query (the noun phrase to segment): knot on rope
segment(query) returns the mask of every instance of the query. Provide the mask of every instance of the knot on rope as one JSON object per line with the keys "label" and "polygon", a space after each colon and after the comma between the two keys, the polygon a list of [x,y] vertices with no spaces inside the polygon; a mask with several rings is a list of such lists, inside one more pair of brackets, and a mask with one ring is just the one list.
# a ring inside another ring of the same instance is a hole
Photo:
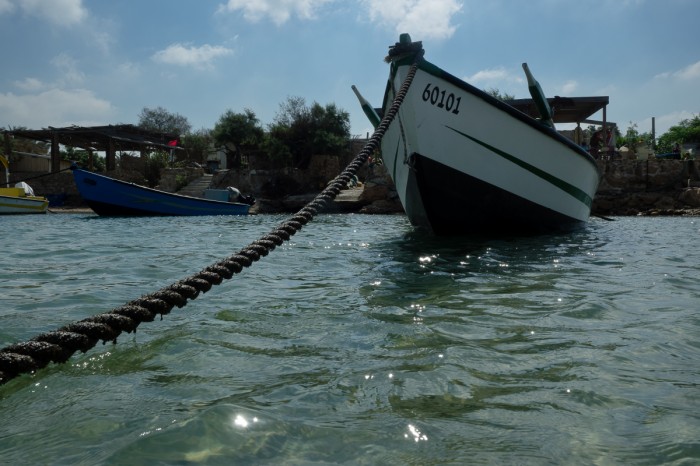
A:
{"label": "knot on rope", "polygon": [[[407,93],[417,69],[414,63],[390,107],[368,142],[346,169],[309,203],[289,219],[235,254],[193,275],[155,292],[141,297],[106,313],[100,314],[40,335],[27,342],[15,343],[0,350],[0,386],[22,373],[34,371],[44,367],[51,362],[64,363],[77,351],[85,352],[94,346],[99,340],[116,342],[117,337],[124,331],[128,333],[135,332],[140,323],[154,321],[157,314],[166,315],[176,306],[180,308],[186,305],[188,299],[192,300],[211,289],[212,285],[217,285],[241,271],[287,241],[337,197],[341,190],[345,189],[356,172],[379,146],[381,140],[398,111]],[[417,59],[423,56],[418,54]]]}

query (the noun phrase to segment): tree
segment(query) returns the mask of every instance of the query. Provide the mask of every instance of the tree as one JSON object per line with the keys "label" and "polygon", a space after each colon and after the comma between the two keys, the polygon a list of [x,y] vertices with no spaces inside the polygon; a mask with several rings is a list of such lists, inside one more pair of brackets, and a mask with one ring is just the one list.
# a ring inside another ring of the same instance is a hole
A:
{"label": "tree", "polygon": [[347,142],[350,137],[349,113],[339,108],[334,104],[321,105],[315,102],[309,108],[302,97],[288,97],[287,101],[282,103],[273,123],[269,128],[268,140],[266,144],[268,151],[272,150],[271,155],[279,157],[291,157],[295,167],[300,168],[307,168],[312,155],[316,154],[331,155],[340,155],[348,150]]}
{"label": "tree", "polygon": [[[60,151],[61,159],[64,160],[76,162],[80,167],[90,167],[90,155],[88,151],[74,148],[70,146],[66,146],[65,149]],[[105,159],[93,153],[92,166],[96,172],[101,172],[105,171]]]}
{"label": "tree", "polygon": [[211,146],[214,140],[211,130],[202,128],[202,129],[184,135],[181,139],[181,145],[185,150],[187,161],[191,162],[195,162],[203,165],[206,164]]}
{"label": "tree", "polygon": [[675,144],[692,143],[700,143],[700,116],[697,115],[692,118],[682,120],[679,124],[672,127],[658,139],[658,152],[663,153],[672,151]]}
{"label": "tree", "polygon": [[149,187],[153,187],[157,186],[160,180],[163,169],[168,166],[169,153],[161,151],[156,151],[156,152],[145,154],[145,165],[144,169],[145,171],[144,176],[146,177]]}
{"label": "tree", "polygon": [[653,139],[651,132],[640,133],[637,129],[637,124],[631,122],[624,136],[621,136],[618,140],[619,146],[626,145],[631,151],[635,151],[638,147],[652,147]]}
{"label": "tree", "polygon": [[236,168],[241,166],[241,158],[246,152],[259,149],[264,140],[264,131],[258,119],[253,111],[247,108],[241,113],[236,113],[230,110],[224,113],[216,124],[212,132],[212,136],[217,145],[223,147],[230,162],[230,166]]}
{"label": "tree", "polygon": [[504,92],[502,92],[496,88],[490,88],[484,91],[486,92],[486,93],[502,101],[507,101],[516,99],[515,98],[515,96]]}
{"label": "tree", "polygon": [[191,126],[186,117],[178,114],[169,112],[160,106],[155,108],[144,107],[139,116],[139,127],[151,131],[177,135],[182,135],[190,132]]}

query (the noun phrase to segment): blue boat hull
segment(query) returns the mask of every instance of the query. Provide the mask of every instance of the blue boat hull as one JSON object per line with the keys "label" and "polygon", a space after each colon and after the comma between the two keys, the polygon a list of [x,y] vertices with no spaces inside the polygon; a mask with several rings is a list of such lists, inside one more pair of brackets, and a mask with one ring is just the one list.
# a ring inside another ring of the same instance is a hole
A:
{"label": "blue boat hull", "polygon": [[185,196],[161,191],[118,180],[76,168],[72,172],[75,182],[82,198],[95,213],[102,216],[193,216],[216,215],[248,215],[250,205],[242,203],[233,203]]}

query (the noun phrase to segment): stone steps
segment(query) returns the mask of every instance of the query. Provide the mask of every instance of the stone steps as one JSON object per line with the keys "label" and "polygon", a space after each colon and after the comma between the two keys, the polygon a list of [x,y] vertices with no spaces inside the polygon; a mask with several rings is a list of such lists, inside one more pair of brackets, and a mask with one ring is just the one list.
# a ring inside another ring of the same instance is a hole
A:
{"label": "stone steps", "polygon": [[176,192],[179,194],[194,197],[204,198],[204,192],[210,185],[213,178],[213,174],[205,174],[199,178],[194,180],[184,187]]}

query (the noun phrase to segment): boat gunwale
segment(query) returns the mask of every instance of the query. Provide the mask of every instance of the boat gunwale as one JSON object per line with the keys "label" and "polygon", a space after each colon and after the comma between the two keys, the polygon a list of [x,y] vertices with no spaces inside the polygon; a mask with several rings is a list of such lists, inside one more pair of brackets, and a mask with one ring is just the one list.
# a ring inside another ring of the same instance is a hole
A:
{"label": "boat gunwale", "polygon": [[[600,178],[600,169],[592,155],[553,128],[544,125],[535,119],[480,89],[466,82],[446,71],[422,57],[419,57],[416,63],[419,69],[437,78],[442,79],[474,96],[483,100],[512,117],[524,123],[573,150],[576,155],[582,157],[594,167],[596,172]],[[386,87],[382,107],[383,111],[386,112],[390,92],[392,88],[392,84],[400,67],[409,66],[413,63],[411,57],[392,62],[389,79]]]}

